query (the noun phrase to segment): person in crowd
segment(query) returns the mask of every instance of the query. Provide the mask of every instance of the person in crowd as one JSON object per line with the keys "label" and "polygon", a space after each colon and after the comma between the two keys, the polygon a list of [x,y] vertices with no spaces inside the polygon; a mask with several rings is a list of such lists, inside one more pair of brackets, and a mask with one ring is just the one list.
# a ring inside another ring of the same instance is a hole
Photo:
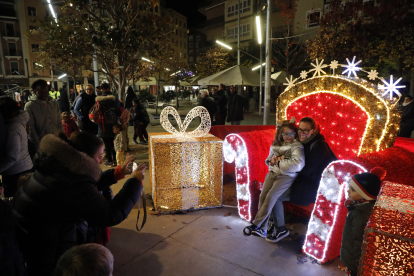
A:
{"label": "person in crowd", "polygon": [[207,88],[200,91],[201,99],[199,106],[202,106],[206,108],[210,116],[210,118],[213,126],[214,115],[216,112],[216,104],[213,98],[209,97]]}
{"label": "person in crowd", "polygon": [[61,112],[69,112],[69,98],[67,90],[67,86],[66,85],[62,85],[64,86],[59,90],[60,97],[59,104]]}
{"label": "person in crowd", "polygon": [[[0,275],[9,276],[26,276],[27,272],[16,240],[15,231],[16,226],[13,216],[12,211],[8,203],[0,199]],[[0,196],[1,194],[1,188],[0,190]]]}
{"label": "person in crowd", "polygon": [[137,97],[135,93],[132,88],[133,87],[128,87],[125,100],[125,107],[128,111],[133,105],[133,99],[135,99]]}
{"label": "person in crowd", "polygon": [[116,165],[116,154],[114,146],[114,135],[112,127],[117,122],[120,115],[120,111],[119,104],[120,103],[116,104],[116,97],[110,94],[109,85],[104,83],[101,87],[102,91],[102,95],[96,97],[96,100],[102,108],[102,110],[104,117],[104,122],[98,124],[98,137],[103,139],[105,145],[106,155],[108,159],[104,166],[112,166]]}
{"label": "person in crowd", "polygon": [[25,104],[29,101],[29,97],[32,95],[32,91],[34,90],[25,90],[22,94],[22,103]]}
{"label": "person in crowd", "polygon": [[93,85],[89,84],[85,86],[86,90],[86,93],[82,93],[78,95],[78,100],[75,100],[76,104],[75,105],[74,112],[79,120],[79,127],[82,132],[87,132],[96,135],[98,132],[98,125],[89,120],[89,113],[92,107],[94,106],[96,97]]}
{"label": "person in crowd", "polygon": [[75,121],[71,118],[69,113],[67,112],[63,112],[61,115],[62,119],[62,123],[64,131],[68,139],[71,135],[71,134],[77,131],[79,131],[79,129]]}
{"label": "person in crowd", "polygon": [[120,122],[123,127],[122,133],[123,131],[126,138],[127,148],[126,152],[127,151],[130,151],[129,145],[129,141],[128,130],[130,118],[130,113],[128,109],[125,109],[123,104],[121,101],[120,106],[120,110],[121,114],[120,118]]}
{"label": "person in crowd", "polygon": [[102,95],[101,87],[99,86],[97,86],[96,89],[96,95],[100,96],[101,95]]}
{"label": "person in crowd", "polygon": [[53,87],[52,87],[50,92],[49,90],[49,96],[53,98],[53,99],[57,101],[58,100],[60,99],[60,93],[59,91],[55,91],[55,88]]}
{"label": "person in crowd", "polygon": [[139,137],[140,141],[139,145],[140,144],[144,145],[148,145],[148,134],[146,129],[149,123],[150,123],[150,119],[146,109],[140,102],[139,99],[134,99],[133,102],[135,115],[133,119],[134,125],[134,131],[133,142],[138,145],[138,143],[135,138]]}
{"label": "person in crowd", "polygon": [[123,126],[120,124],[114,124],[113,127],[113,131],[115,135],[114,138],[114,146],[116,153],[116,161],[118,166],[122,164],[124,161],[124,154],[127,150],[127,143],[125,133],[123,130]]}
{"label": "person in crowd", "polygon": [[243,113],[243,98],[239,95],[237,94],[237,90],[235,86],[231,86],[230,91],[230,96],[228,100],[228,109],[227,122],[230,122],[232,126],[233,125],[240,125],[241,120],[244,120]]}
{"label": "person in crowd", "polygon": [[64,253],[59,259],[54,272],[54,276],[112,276],[114,259],[112,253],[104,246],[92,243],[90,244],[86,244],[73,247]]}
{"label": "person in crowd", "polygon": [[34,160],[36,170],[17,192],[11,204],[14,216],[20,225],[16,232],[20,248],[27,264],[29,275],[52,275],[59,258],[65,251],[76,245],[84,244],[87,236],[87,225],[91,224],[98,227],[107,227],[117,225],[126,218],[141,195],[145,173],[146,165],[142,164],[131,174],[131,178],[126,181],[122,188],[113,199],[107,199],[101,193],[107,191],[110,186],[131,173],[128,164],[133,161],[134,157],[127,157],[124,165],[102,172],[99,165],[103,163],[103,154],[104,150],[102,140],[91,134],[84,132],[76,132],[68,139],[62,132],[58,136],[50,134],[43,138],[40,145],[39,151]]}
{"label": "person in crowd", "polygon": [[337,160],[337,158],[330,148],[324,137],[320,132],[320,127],[313,118],[305,117],[300,120],[298,131],[298,135],[300,142],[304,145],[305,161],[305,165],[289,189],[282,194],[273,206],[272,214],[273,222],[269,224],[267,234],[266,241],[274,243],[280,240],[280,236],[285,236],[288,231],[285,226],[284,210],[283,205],[283,201],[289,201],[295,204],[306,206],[316,201],[316,196],[323,170],[333,161]]}
{"label": "person in crowd", "polygon": [[118,95],[112,93],[110,87],[111,86],[107,83],[103,83],[100,87],[101,87],[101,95],[104,96],[114,95],[115,99],[115,101],[117,108],[120,108],[120,104],[119,100]]}
{"label": "person in crowd", "polygon": [[352,176],[349,181],[348,198],[345,202],[348,212],[343,230],[340,254],[340,260],[347,268],[348,275],[357,276],[362,250],[364,231],[372,211],[381,188],[381,180],[385,177],[386,171],[382,168],[376,167],[370,171],[372,172],[366,172]]}
{"label": "person in crowd", "polygon": [[401,108],[402,109],[402,113],[400,125],[400,131],[398,136],[401,137],[411,138],[411,134],[414,130],[414,103],[413,99],[410,95],[406,95],[404,99],[404,101]]}
{"label": "person in crowd", "polygon": [[210,97],[214,98],[214,96],[217,92],[217,88],[215,87],[213,87],[210,92],[209,95]]}
{"label": "person in crowd", "polygon": [[70,89],[70,104],[73,109],[75,105],[76,104],[75,99],[77,99],[77,96],[80,94],[75,90],[77,89]]}
{"label": "person in crowd", "polygon": [[4,146],[4,151],[0,160],[0,173],[2,176],[3,180],[4,193],[5,197],[13,197],[16,192],[18,179],[23,174],[32,169],[33,164],[29,154],[28,145],[28,138],[26,126],[30,118],[28,112],[19,110],[18,103],[10,97],[0,98],[0,112],[5,122],[6,127],[5,131],[6,137],[6,143]]}
{"label": "person in crowd", "polygon": [[227,114],[227,105],[228,99],[225,91],[225,87],[223,83],[219,85],[219,90],[212,96],[215,100],[216,104],[216,112],[215,117],[216,121],[216,125],[225,125],[226,118]]}
{"label": "person in crowd", "polygon": [[[305,165],[304,147],[297,139],[297,130],[294,117],[290,121],[286,120],[278,124],[277,131],[275,138],[270,148],[270,152],[268,157],[265,161],[269,168],[269,172],[266,176],[260,196],[259,201],[259,209],[257,214],[251,225],[244,228],[242,233],[246,236],[255,235],[261,237],[266,238],[268,221],[269,217],[276,202],[285,191],[290,188],[298,173]],[[280,234],[275,242],[289,235],[288,230]]]}
{"label": "person in crowd", "polygon": [[30,118],[28,123],[29,127],[29,138],[33,143],[36,149],[39,147],[40,141],[45,135],[54,133],[63,132],[63,128],[60,113],[60,108],[57,102],[53,100],[53,98],[48,95],[47,86],[47,81],[40,79],[33,82],[31,87],[34,91],[35,95],[30,97],[30,101],[26,104],[24,108],[28,113]]}

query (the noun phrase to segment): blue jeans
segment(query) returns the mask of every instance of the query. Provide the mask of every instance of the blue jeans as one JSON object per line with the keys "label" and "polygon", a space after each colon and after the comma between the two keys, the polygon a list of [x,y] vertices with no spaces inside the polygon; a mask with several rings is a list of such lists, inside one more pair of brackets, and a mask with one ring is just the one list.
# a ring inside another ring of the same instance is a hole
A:
{"label": "blue jeans", "polygon": [[272,213],[273,219],[274,224],[278,227],[285,226],[284,210],[283,205],[283,201],[288,201],[290,200],[290,196],[291,188],[290,186],[278,199],[274,205],[272,209]]}

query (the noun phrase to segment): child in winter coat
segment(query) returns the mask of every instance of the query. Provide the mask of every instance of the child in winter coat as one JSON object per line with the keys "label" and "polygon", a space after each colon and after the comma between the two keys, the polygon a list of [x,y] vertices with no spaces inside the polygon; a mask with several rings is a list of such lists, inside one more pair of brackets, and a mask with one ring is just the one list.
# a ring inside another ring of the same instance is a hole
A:
{"label": "child in winter coat", "polygon": [[[285,191],[290,188],[293,182],[297,176],[299,171],[301,171],[305,164],[304,149],[303,145],[297,139],[297,129],[295,125],[295,119],[293,116],[291,121],[284,121],[278,125],[275,139],[270,148],[270,153],[268,157],[265,161],[269,168],[269,172],[265,179],[259,201],[259,209],[257,214],[251,225],[244,228],[243,233],[246,237],[252,234],[256,236],[263,237],[270,242],[275,243],[289,235],[289,232],[285,226],[280,227],[273,233],[266,238],[266,232],[267,224],[269,217],[276,202]],[[272,215],[277,219],[277,214]]]}
{"label": "child in winter coat", "polygon": [[63,112],[61,115],[62,119],[62,123],[64,131],[65,135],[66,133],[67,138],[69,138],[73,132],[79,131],[79,129],[76,123],[70,116],[68,112]]}
{"label": "child in winter coat", "polygon": [[125,136],[125,132],[123,132],[123,126],[119,124],[114,124],[113,127],[113,131],[115,135],[114,140],[114,145],[116,153],[116,161],[118,165],[118,166],[123,164],[124,162],[124,153],[127,149],[127,141]]}
{"label": "child in winter coat", "polygon": [[379,167],[377,167],[372,169],[370,173],[367,172],[354,175],[349,182],[350,187],[348,191],[349,199],[345,202],[345,206],[348,208],[348,212],[343,230],[341,250],[340,251],[340,258],[342,262],[347,268],[348,275],[355,276],[358,274],[359,261],[361,256],[364,231],[374,206],[377,197],[381,188],[381,180],[385,177],[386,171]]}

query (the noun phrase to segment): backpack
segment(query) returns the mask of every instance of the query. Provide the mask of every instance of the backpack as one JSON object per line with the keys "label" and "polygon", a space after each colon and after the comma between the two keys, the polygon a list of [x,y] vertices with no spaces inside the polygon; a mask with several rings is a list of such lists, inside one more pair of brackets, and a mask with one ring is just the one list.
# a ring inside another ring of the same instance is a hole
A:
{"label": "backpack", "polygon": [[90,109],[89,113],[89,117],[90,121],[96,124],[103,123],[104,117],[103,110],[102,112],[102,107],[99,102],[100,101],[97,101],[94,106]]}
{"label": "backpack", "polygon": [[117,108],[113,107],[105,107],[103,108],[102,108],[104,124],[111,125],[118,123]]}

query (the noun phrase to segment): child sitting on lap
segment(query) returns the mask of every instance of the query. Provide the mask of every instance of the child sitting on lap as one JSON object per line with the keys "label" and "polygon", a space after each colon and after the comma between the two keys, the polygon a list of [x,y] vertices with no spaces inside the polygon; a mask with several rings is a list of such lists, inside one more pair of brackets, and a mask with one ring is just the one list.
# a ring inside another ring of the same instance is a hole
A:
{"label": "child sitting on lap", "polygon": [[[242,233],[246,236],[255,235],[261,237],[266,238],[266,229],[268,220],[274,205],[281,195],[290,187],[297,176],[299,171],[301,171],[305,164],[304,147],[297,139],[297,129],[295,125],[295,119],[293,116],[291,121],[285,121],[278,125],[274,141],[270,148],[270,152],[269,156],[265,161],[269,168],[269,172],[266,176],[260,196],[259,201],[259,210],[254,220],[251,225],[244,228]],[[272,234],[268,241],[275,243],[281,239],[289,235],[289,231],[283,226],[276,229],[275,233]]]}
{"label": "child sitting on lap", "polygon": [[340,253],[340,258],[343,264],[347,267],[348,275],[356,276],[358,272],[359,261],[361,256],[364,231],[374,206],[377,197],[381,188],[381,181],[385,176],[385,170],[379,167],[377,167],[368,172],[354,175],[349,182],[350,187],[348,191],[349,199],[345,202],[345,206],[348,208],[348,212],[343,231],[341,248]]}

